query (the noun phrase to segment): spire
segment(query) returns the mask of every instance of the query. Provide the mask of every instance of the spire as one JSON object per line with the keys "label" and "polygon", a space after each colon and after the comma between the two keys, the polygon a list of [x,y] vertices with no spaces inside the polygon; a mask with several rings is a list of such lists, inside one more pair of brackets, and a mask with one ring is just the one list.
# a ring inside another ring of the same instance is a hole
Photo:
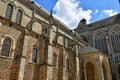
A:
{"label": "spire", "polygon": [[33,4],[34,4],[34,0],[28,0]]}
{"label": "spire", "polygon": [[49,18],[51,26],[53,23],[53,10],[51,10],[50,13],[50,17]]}
{"label": "spire", "polygon": [[83,18],[83,19],[79,21],[85,25],[86,25],[86,19]]}
{"label": "spire", "polygon": [[53,18],[53,10],[51,10],[50,13],[50,17]]}

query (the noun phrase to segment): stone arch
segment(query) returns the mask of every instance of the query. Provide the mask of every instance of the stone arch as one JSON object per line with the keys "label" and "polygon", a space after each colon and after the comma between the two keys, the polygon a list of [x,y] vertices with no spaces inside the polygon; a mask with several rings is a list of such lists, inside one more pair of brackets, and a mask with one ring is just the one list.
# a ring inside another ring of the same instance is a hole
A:
{"label": "stone arch", "polygon": [[42,30],[42,25],[41,24],[37,22],[33,22],[32,28],[32,32],[33,31],[37,33],[41,34]]}
{"label": "stone arch", "polygon": [[106,33],[104,31],[98,30],[93,34],[93,40],[94,40],[105,37],[106,35]]}
{"label": "stone arch", "polygon": [[25,12],[24,9],[18,6],[16,7],[16,11],[21,10],[24,16]]}
{"label": "stone arch", "polygon": [[7,5],[10,4],[13,6],[13,13],[15,11],[16,7],[16,5],[12,2],[6,2],[5,6],[6,4],[6,11],[7,9]]}
{"label": "stone arch", "polygon": [[13,37],[9,35],[4,35],[4,36],[1,41],[1,45],[3,45],[3,43],[6,38],[10,39],[11,43],[10,51],[9,56],[10,57],[14,57],[13,51],[15,48],[15,41]]}
{"label": "stone arch", "polygon": [[13,9],[16,9],[16,5],[12,2],[6,2],[6,5],[11,4],[13,7]]}
{"label": "stone arch", "polygon": [[12,47],[14,50],[16,46],[15,45],[15,41],[13,37],[9,35],[4,35],[4,37],[2,39],[1,44],[2,44],[5,38],[8,38],[12,41],[13,45],[12,43]]}
{"label": "stone arch", "polygon": [[109,67],[108,62],[104,59],[103,58],[102,63],[103,75],[104,80],[111,80],[111,77],[110,72],[111,74]]}
{"label": "stone arch", "polygon": [[86,76],[86,80],[95,80],[95,68],[93,63],[91,62],[87,62],[86,66],[85,64]]}

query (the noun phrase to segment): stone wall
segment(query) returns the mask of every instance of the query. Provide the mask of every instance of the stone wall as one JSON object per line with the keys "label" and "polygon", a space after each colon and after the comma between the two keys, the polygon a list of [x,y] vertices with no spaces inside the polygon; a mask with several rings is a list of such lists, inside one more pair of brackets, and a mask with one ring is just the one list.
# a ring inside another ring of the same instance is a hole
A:
{"label": "stone wall", "polygon": [[[34,80],[38,79],[37,80],[39,79],[42,80],[40,79],[45,80],[46,78],[46,72],[47,68],[46,70],[47,61],[46,63],[47,59],[46,61],[47,54],[46,50],[47,52],[47,41],[41,38],[42,37],[38,38],[35,38],[31,36],[29,36],[28,43],[27,51],[26,60],[25,67],[24,80],[26,80],[30,79],[28,80],[32,79],[30,80],[36,79]],[[35,48],[38,50],[37,58],[37,62],[36,63],[32,62],[32,55],[31,57],[32,53],[32,49]]]}
{"label": "stone wall", "polygon": [[[73,39],[74,32],[73,34],[66,26],[61,23],[60,23],[50,15],[38,6],[35,4],[27,0],[1,0],[0,3],[0,13],[0,53],[1,51],[3,42],[3,38],[10,37],[13,41],[11,49],[11,53],[9,57],[5,57],[0,55],[0,70],[1,68],[0,75],[0,79],[13,80],[65,80],[69,79],[74,80],[76,79],[76,56],[75,47]],[[9,20],[4,18],[6,13],[7,5],[10,3],[13,7],[12,18]],[[20,9],[23,13],[22,20],[21,24],[16,24],[15,22],[18,9]],[[38,52],[37,57],[37,62],[32,62],[32,48],[36,48]],[[53,66],[53,53],[55,52],[57,56],[56,66],[57,67]],[[69,59],[70,65],[69,64],[70,69],[68,71],[66,68],[66,60]],[[76,42],[79,46],[84,45],[81,41],[82,40],[78,40],[78,43]]]}
{"label": "stone wall", "polygon": [[0,79],[3,80],[9,80],[11,70],[12,64],[12,59],[10,58],[4,57],[0,57]]}

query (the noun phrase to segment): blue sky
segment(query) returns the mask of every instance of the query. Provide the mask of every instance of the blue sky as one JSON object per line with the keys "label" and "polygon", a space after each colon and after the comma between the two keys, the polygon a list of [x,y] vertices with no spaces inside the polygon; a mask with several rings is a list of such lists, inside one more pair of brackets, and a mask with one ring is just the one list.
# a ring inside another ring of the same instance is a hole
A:
{"label": "blue sky", "polygon": [[86,19],[88,24],[94,22],[105,18],[108,17],[118,14],[120,11],[120,5],[118,1],[119,0],[33,0],[36,2],[42,6],[40,7],[42,7],[48,11],[49,13],[51,9],[52,11],[53,9],[54,15],[54,16],[64,23],[70,28],[72,29],[76,27],[77,27],[78,24],[81,19],[84,18]]}

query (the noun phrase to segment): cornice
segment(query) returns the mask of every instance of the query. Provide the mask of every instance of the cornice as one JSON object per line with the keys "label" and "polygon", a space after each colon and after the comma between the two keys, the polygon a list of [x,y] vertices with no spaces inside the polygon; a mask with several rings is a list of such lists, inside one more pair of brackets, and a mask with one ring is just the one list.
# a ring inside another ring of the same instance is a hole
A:
{"label": "cornice", "polygon": [[70,29],[63,23],[54,17],[51,19],[50,14],[51,13],[49,13],[39,5],[38,4],[34,2],[30,2],[29,0],[18,0],[18,1],[28,7],[29,9],[34,10],[35,9],[37,14],[38,14],[42,17],[48,21],[53,20],[53,25],[58,26],[59,26],[59,29],[61,29],[67,33],[67,34],[72,35],[72,33]]}
{"label": "cornice", "polygon": [[50,14],[39,5],[37,3],[29,1],[30,0],[16,0],[23,4],[27,7],[33,11],[35,9],[37,14],[38,14],[45,19],[49,20],[48,19],[50,15]]}

